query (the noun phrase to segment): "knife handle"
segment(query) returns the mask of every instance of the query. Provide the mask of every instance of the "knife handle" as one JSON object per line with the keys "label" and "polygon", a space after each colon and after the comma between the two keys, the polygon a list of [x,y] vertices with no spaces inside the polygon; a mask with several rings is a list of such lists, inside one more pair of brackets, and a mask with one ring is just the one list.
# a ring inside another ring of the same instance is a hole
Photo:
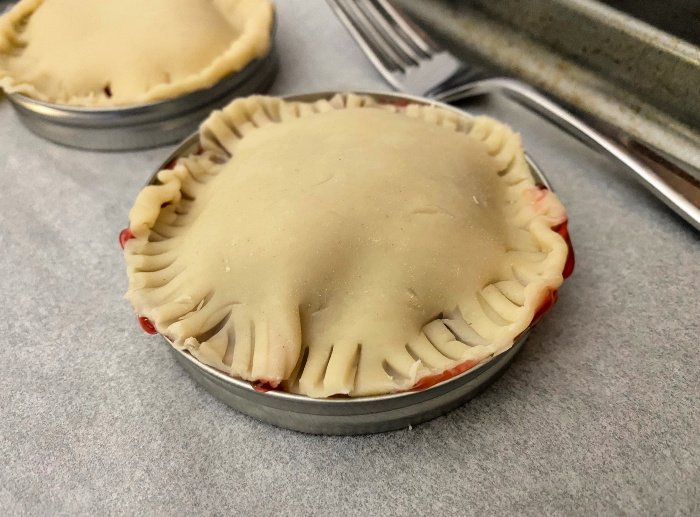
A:
{"label": "knife handle", "polygon": [[450,102],[474,96],[498,92],[533,110],[561,128],[594,148],[616,159],[659,199],[700,232],[700,184],[678,167],[663,158],[657,153],[628,137],[614,137],[616,141],[598,131],[582,120],[538,92],[527,84],[509,78],[496,78],[471,82],[442,92],[434,97],[442,101]]}

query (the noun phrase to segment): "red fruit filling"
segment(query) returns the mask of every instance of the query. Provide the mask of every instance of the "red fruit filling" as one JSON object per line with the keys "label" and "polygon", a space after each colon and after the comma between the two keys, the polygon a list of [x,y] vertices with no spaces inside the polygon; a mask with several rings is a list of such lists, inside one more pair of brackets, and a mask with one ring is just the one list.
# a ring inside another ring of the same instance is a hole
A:
{"label": "red fruit filling", "polygon": [[259,380],[251,383],[252,388],[257,392],[264,393],[268,392],[277,388],[279,384],[277,382],[273,382],[264,380]]}
{"label": "red fruit filling", "polygon": [[398,99],[396,100],[383,102],[382,104],[384,105],[388,105],[395,106],[401,108],[405,107],[411,103],[411,101],[402,99]]}
{"label": "red fruit filling", "polygon": [[552,228],[555,232],[559,233],[566,242],[568,250],[568,253],[565,265],[562,273],[564,278],[565,279],[569,278],[573,272],[575,267],[575,257],[573,248],[571,240],[569,235],[568,228],[568,221],[564,221],[563,223],[559,225]]}
{"label": "red fruit filling", "polygon": [[444,381],[469,370],[475,366],[479,362],[476,360],[468,360],[449,369],[441,373],[427,376],[422,378],[413,385],[409,390],[422,390]]}
{"label": "red fruit filling", "polygon": [[540,306],[536,311],[530,326],[534,326],[542,317],[545,313],[549,311],[556,302],[558,298],[558,290],[550,290],[548,294],[546,295],[544,300]]}
{"label": "red fruit filling", "polygon": [[157,331],[154,326],[152,322],[147,318],[139,315],[138,320],[140,325],[143,330],[147,333],[152,335],[157,333]]}
{"label": "red fruit filling", "polygon": [[119,235],[119,240],[120,246],[123,250],[124,249],[126,242],[134,237],[133,233],[131,232],[130,228],[126,228],[121,231]]}

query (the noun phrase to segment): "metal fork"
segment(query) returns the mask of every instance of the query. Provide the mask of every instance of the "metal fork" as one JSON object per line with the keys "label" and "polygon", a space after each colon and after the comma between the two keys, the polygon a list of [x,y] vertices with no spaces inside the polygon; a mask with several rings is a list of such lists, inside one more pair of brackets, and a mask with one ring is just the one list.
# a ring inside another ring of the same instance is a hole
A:
{"label": "metal fork", "polygon": [[[369,59],[390,85],[400,91],[445,102],[452,102],[474,96],[499,92],[538,113],[590,146],[618,160],[649,190],[696,229],[700,231],[700,204],[694,204],[691,199],[699,199],[700,189],[692,180],[674,176],[674,182],[690,194],[688,198],[669,184],[656,172],[629,153],[626,149],[523,82],[505,77],[488,77],[483,70],[465,63],[439,47],[388,0],[326,0],[334,12]],[[658,171],[664,170],[656,163]],[[665,170],[666,174],[678,174]]]}

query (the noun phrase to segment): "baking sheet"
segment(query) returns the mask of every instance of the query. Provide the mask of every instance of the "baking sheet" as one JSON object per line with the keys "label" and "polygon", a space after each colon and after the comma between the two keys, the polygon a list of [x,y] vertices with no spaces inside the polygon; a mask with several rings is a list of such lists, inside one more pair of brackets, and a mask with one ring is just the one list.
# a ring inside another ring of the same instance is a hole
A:
{"label": "baking sheet", "polygon": [[[0,301],[3,360],[0,364],[0,506],[8,515],[180,514],[339,515],[507,515],[697,515],[700,464],[699,355],[700,241],[689,228],[613,164],[535,117],[498,97],[468,108],[496,116],[514,125],[567,207],[571,220],[569,227],[577,255],[577,270],[562,288],[559,301],[503,376],[479,397],[443,417],[410,429],[361,437],[310,436],[276,428],[231,410],[193,382],[159,338],[142,333],[126,300],[126,272],[117,239],[130,206],[148,174],[162,162],[166,149],[114,154],[71,150],[45,141],[24,129],[6,100],[0,100],[0,270],[3,280]],[[319,0],[277,0],[281,69],[272,91],[277,94],[329,89],[382,89],[384,84],[325,5]]]}
{"label": "baking sheet", "polygon": [[[507,0],[496,2],[485,0],[456,1],[452,0],[396,0],[448,48],[468,62],[480,65],[496,73],[521,78],[581,113],[618,126],[638,140],[685,164],[683,168],[700,181],[700,63],[700,48],[690,42],[667,33],[596,0]],[[665,9],[670,13],[684,0],[665,1]],[[692,16],[687,23],[692,25]]]}

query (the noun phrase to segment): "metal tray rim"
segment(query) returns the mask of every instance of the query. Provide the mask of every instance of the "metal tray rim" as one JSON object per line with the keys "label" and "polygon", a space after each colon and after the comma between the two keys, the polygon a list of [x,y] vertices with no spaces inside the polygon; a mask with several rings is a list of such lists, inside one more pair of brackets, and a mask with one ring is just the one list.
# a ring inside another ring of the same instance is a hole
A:
{"label": "metal tray rim", "polygon": [[85,123],[75,125],[83,125],[88,122],[96,123],[99,117],[110,117],[109,121],[105,120],[105,123],[112,122],[114,117],[150,116],[161,120],[163,108],[171,108],[177,112],[186,112],[194,108],[188,101],[221,89],[229,91],[242,84],[264,65],[267,60],[276,52],[271,48],[268,53],[252,61],[244,68],[225,76],[211,86],[191,91],[177,97],[164,99],[147,103],[118,106],[97,106],[93,107],[52,103],[33,98],[18,92],[12,92],[7,94],[8,99],[28,110],[32,111],[39,116],[51,119],[72,116],[86,118]]}

